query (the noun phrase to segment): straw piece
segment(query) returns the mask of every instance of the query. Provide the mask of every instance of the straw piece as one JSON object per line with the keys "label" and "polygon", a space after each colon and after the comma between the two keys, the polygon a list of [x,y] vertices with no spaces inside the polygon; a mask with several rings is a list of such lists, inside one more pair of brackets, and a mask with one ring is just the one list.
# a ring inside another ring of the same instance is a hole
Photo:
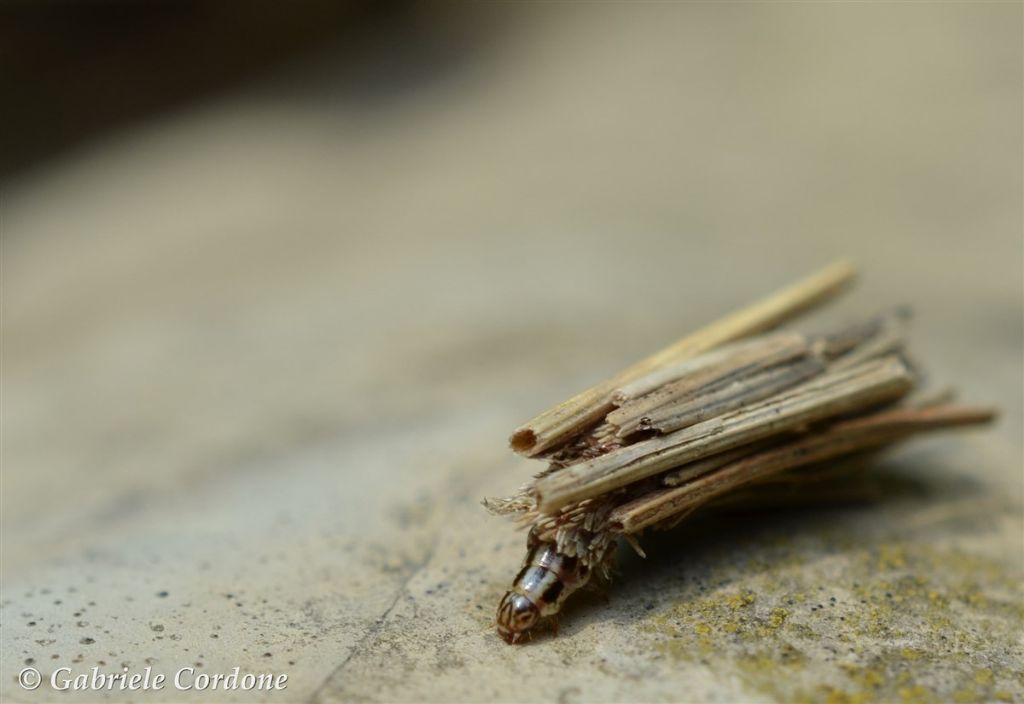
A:
{"label": "straw piece", "polygon": [[920,409],[898,408],[838,423],[831,428],[773,448],[754,453],[676,487],[654,491],[615,508],[609,515],[609,526],[614,532],[633,533],[693,509],[704,502],[747,483],[778,473],[832,458],[886,445],[916,432],[988,422],[996,415],[991,409],[944,405]]}
{"label": "straw piece", "polygon": [[[636,430],[640,419],[655,409],[691,399],[699,393],[706,393],[769,368],[805,357],[810,349],[808,339],[800,334],[787,333],[760,337],[704,354],[682,363],[670,365],[642,378],[622,389],[617,390],[612,398],[621,406],[607,415],[606,420],[620,428],[619,435],[624,436]],[[636,390],[645,390],[643,395],[628,397]]]}
{"label": "straw piece", "polygon": [[673,487],[682,485],[697,477],[711,472],[761,450],[774,446],[778,442],[770,438],[765,440],[738,447],[731,450],[715,454],[697,461],[690,462],[674,470],[668,472],[661,477],[661,484],[667,487]]}
{"label": "straw piece", "polygon": [[541,414],[514,432],[510,439],[511,449],[528,456],[534,456],[558,444],[601,419],[612,408],[611,395],[615,389],[665,365],[688,358],[735,340],[774,328],[786,320],[834,295],[853,279],[854,271],[847,262],[837,262],[811,276],[747,307],[726,316],[628,368],[609,380],[593,387]]}
{"label": "straw piece", "polygon": [[569,503],[600,495],[670,468],[813,422],[895,399],[909,391],[913,383],[912,375],[900,359],[893,357],[868,362],[852,369],[824,374],[800,386],[741,409],[705,421],[668,435],[657,437],[630,445],[593,459],[570,466],[539,479],[534,486],[539,512],[550,514]]}
{"label": "straw piece", "polygon": [[726,413],[777,394],[825,371],[825,363],[819,359],[806,359],[793,364],[775,367],[736,381],[725,387],[712,390],[658,408],[620,430],[619,435],[624,436],[641,429],[653,429],[666,434]]}
{"label": "straw piece", "polygon": [[894,312],[879,316],[872,322],[875,328],[872,334],[830,364],[830,368],[835,369],[849,368],[868,360],[901,351],[905,342],[907,322],[910,313],[903,308]]}
{"label": "straw piece", "polygon": [[[764,335],[731,343],[694,357],[661,367],[615,390],[613,400],[620,408],[637,407],[644,403],[650,409],[660,404],[666,386],[675,386],[682,382],[692,388],[717,379],[726,379],[737,373],[742,373],[750,365],[758,364],[765,367],[784,362],[808,354],[810,344],[805,335],[790,332]],[[614,411],[607,419],[612,422],[619,411]]]}

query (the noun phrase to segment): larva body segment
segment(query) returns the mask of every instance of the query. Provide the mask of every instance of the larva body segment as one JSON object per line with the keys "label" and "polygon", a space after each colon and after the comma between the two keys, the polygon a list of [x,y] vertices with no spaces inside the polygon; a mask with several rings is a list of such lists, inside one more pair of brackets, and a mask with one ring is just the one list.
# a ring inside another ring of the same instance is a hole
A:
{"label": "larva body segment", "polygon": [[517,643],[542,619],[554,616],[568,597],[588,582],[591,575],[591,569],[577,557],[560,553],[554,543],[539,541],[531,535],[528,553],[521,570],[499,604],[496,617],[498,634],[509,643]]}

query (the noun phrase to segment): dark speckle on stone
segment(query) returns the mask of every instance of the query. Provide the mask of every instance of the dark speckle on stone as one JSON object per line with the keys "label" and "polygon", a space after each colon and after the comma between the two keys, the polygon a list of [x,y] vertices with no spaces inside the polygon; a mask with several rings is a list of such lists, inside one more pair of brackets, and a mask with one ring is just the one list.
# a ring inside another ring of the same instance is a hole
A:
{"label": "dark speckle on stone", "polygon": [[24,664],[26,665],[30,665],[34,664],[35,660],[35,659],[31,657],[24,659]]}
{"label": "dark speckle on stone", "polygon": [[264,652],[263,657],[272,657],[272,653],[268,652]]}
{"label": "dark speckle on stone", "polygon": [[94,639],[90,637],[84,637],[79,641],[81,645],[82,644],[89,645],[95,643],[95,639]]}
{"label": "dark speckle on stone", "polygon": [[163,591],[157,592],[156,596],[160,598],[165,598],[169,596],[169,592],[165,590]]}

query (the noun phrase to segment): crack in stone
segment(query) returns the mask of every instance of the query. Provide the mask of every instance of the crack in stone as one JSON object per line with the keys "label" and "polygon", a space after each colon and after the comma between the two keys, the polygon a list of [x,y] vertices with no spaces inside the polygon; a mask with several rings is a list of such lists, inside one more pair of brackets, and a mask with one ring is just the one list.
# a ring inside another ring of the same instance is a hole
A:
{"label": "crack in stone", "polygon": [[397,605],[402,596],[407,593],[407,588],[412,579],[428,564],[436,552],[439,536],[435,536],[431,546],[423,557],[412,566],[409,572],[397,590],[394,598],[384,612],[372,623],[364,634],[357,642],[343,661],[333,669],[316,689],[309,700],[312,704],[321,701],[321,696],[331,681],[344,670],[357,654],[363,651],[364,646],[380,633],[390,614]]}

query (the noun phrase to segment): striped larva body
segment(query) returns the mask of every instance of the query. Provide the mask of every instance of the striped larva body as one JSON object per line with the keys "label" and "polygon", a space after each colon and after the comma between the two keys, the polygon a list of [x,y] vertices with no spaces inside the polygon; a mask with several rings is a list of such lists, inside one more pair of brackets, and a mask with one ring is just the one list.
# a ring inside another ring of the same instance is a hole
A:
{"label": "striped larva body", "polygon": [[531,535],[527,556],[523,567],[515,579],[511,589],[504,596],[499,604],[496,619],[497,630],[500,636],[510,644],[520,642],[539,621],[556,615],[568,597],[587,583],[591,576],[591,569],[578,558],[559,553],[554,543],[538,541]]}

